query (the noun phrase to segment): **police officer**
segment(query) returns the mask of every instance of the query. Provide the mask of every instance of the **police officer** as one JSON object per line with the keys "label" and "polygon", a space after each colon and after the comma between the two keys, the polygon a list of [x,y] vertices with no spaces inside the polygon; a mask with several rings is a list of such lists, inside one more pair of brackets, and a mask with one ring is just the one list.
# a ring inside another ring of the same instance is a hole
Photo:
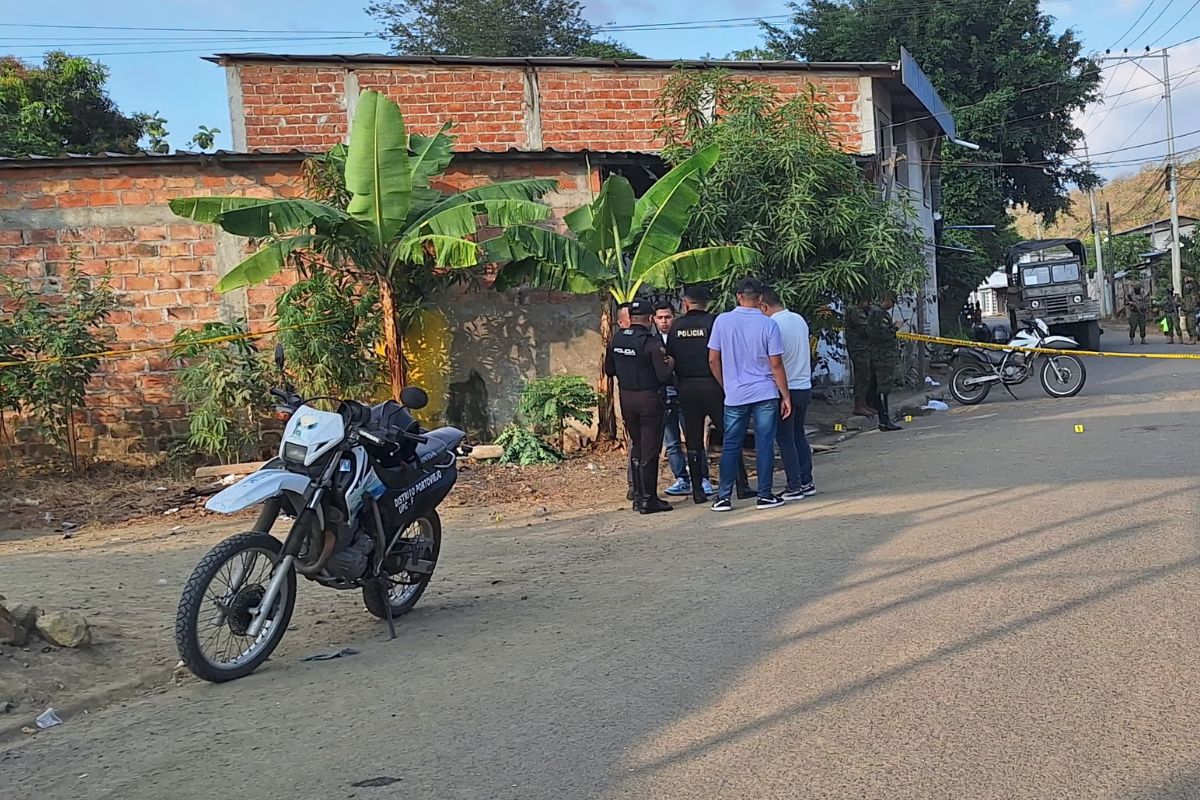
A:
{"label": "police officer", "polygon": [[630,327],[616,334],[605,356],[605,375],[616,377],[619,384],[620,402],[627,433],[630,439],[634,497],[633,509],[644,514],[673,510],[657,493],[659,454],[661,450],[665,412],[664,387],[672,381],[672,365],[659,334],[651,329],[652,303],[638,299],[629,305]]}
{"label": "police officer", "polygon": [[[709,419],[716,428],[716,440],[723,440],[724,393],[709,367],[708,343],[715,318],[707,309],[712,294],[702,286],[693,286],[683,293],[683,307],[685,314],[674,321],[667,340],[667,351],[674,361],[677,388],[684,424],[684,433],[688,454],[687,460],[693,499],[697,505],[707,500],[706,485],[711,492],[704,436]],[[743,500],[757,495],[750,490],[744,462],[740,462],[737,481],[737,496]]]}

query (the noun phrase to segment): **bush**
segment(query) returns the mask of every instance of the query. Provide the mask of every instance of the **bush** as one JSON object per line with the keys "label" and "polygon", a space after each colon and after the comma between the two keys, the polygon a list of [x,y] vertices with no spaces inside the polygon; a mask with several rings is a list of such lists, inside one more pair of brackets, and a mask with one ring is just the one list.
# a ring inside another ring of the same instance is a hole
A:
{"label": "bush", "polygon": [[74,465],[78,466],[77,442],[74,427],[74,412],[84,405],[87,384],[99,366],[99,359],[90,356],[106,349],[100,328],[117,303],[107,278],[94,279],[81,275],[73,263],[64,281],[61,300],[51,303],[11,278],[0,276],[0,287],[11,299],[12,314],[0,320],[0,361],[26,361],[30,364],[0,369],[0,411],[14,411],[28,417],[44,440],[68,452]]}
{"label": "bush", "polygon": [[495,444],[503,447],[504,453],[500,460],[501,464],[516,464],[522,466],[557,463],[563,460],[563,455],[547,444],[531,430],[515,424],[510,424],[496,439]]}
{"label": "bush", "polygon": [[193,451],[221,459],[225,463],[239,461],[260,452],[263,423],[271,406],[269,393],[268,364],[250,340],[211,342],[215,338],[244,335],[246,331],[242,324],[208,323],[197,330],[182,330],[172,339],[172,356],[183,363],[176,375],[178,396],[189,405],[189,435],[186,446]]}
{"label": "bush", "polygon": [[562,451],[566,420],[572,419],[585,425],[592,424],[593,412],[599,401],[599,395],[582,376],[566,375],[538,379],[528,382],[523,390],[519,400],[518,413],[540,433],[556,435],[558,443],[558,450]]}
{"label": "bush", "polygon": [[308,277],[296,283],[275,301],[278,327],[304,326],[278,333],[287,357],[289,375],[302,396],[333,396],[347,398],[369,398],[375,395],[385,381],[384,361],[375,353],[381,335],[382,319],[379,308],[379,293],[376,287],[363,288],[349,275],[315,268]]}

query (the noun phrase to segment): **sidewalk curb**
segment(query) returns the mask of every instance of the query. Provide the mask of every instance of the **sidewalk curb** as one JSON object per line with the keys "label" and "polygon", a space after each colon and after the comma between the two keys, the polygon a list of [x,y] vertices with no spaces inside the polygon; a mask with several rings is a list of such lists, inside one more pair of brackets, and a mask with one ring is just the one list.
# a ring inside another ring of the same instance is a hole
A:
{"label": "sidewalk curb", "polygon": [[[112,704],[168,682],[173,676],[175,669],[174,664],[145,671],[131,679],[110,684],[92,691],[84,695],[53,706],[64,720],[64,724],[69,726],[78,715],[89,711],[102,709]],[[24,712],[5,715],[6,719],[0,722],[0,745],[22,737],[21,727],[34,727],[33,718],[39,713]],[[38,734],[27,735],[23,738],[32,738]]]}

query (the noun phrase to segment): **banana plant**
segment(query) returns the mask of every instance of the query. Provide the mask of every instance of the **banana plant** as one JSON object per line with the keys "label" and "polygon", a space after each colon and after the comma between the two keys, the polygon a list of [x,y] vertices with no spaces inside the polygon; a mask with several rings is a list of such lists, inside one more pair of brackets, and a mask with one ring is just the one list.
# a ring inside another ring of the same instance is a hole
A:
{"label": "banana plant", "polygon": [[346,207],[303,199],[268,199],[216,196],[175,198],[169,205],[181,217],[217,225],[229,233],[262,242],[261,247],[224,276],[215,287],[221,293],[264,282],[293,262],[323,265],[376,280],[380,289],[384,341],[393,392],[397,397],[404,384],[403,332],[438,289],[445,288],[457,272],[481,265],[484,252],[496,248],[493,240],[479,240],[481,228],[505,230],[546,220],[550,210],[538,199],[558,187],[555,180],[535,179],[494,183],[450,195],[431,189],[431,182],[451,164],[453,143],[448,124],[432,137],[408,133],[398,105],[375,91],[366,91],[360,96],[348,146],[334,149],[329,158],[340,166],[348,200]]}
{"label": "banana plant", "polygon": [[[720,245],[681,250],[683,238],[699,200],[702,177],[716,164],[720,149],[715,144],[699,151],[673,168],[638,199],[626,177],[611,174],[591,203],[566,214],[564,220],[574,237],[533,225],[515,225],[488,250],[494,261],[503,263],[497,274],[496,289],[527,285],[573,294],[603,294],[600,331],[605,352],[612,337],[612,300],[619,304],[631,302],[644,286],[663,289],[718,279],[730,269],[749,266],[758,259],[757,251],[741,246]],[[598,390],[601,395],[599,428],[602,436],[614,435],[611,380],[604,376],[602,357]]]}

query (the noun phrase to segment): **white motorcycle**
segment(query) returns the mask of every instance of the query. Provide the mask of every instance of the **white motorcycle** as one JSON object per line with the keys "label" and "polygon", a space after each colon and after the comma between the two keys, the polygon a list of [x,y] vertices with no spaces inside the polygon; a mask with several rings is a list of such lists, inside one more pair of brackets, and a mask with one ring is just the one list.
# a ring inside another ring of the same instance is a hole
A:
{"label": "white motorcycle", "polygon": [[[324,586],[341,590],[360,589],[368,612],[386,621],[394,638],[393,618],[411,610],[430,582],[441,548],[441,523],[436,509],[457,482],[457,458],[470,450],[460,446],[465,433],[452,427],[423,431],[408,410],[421,408],[429,401],[423,389],[408,387],[401,393],[401,404],[391,401],[372,407],[350,400],[338,400],[336,412],[319,410],[309,403],[336,398],[301,399],[287,386],[270,390],[288,419],[277,459],[209,499],[207,509],[228,515],[262,504],[262,510],[252,530],[226,539],[204,556],[187,581],[177,611],[175,637],[181,660],[196,677],[218,683],[250,674],[270,656],[288,627],[296,598],[297,573]],[[294,519],[284,542],[269,534],[280,514]],[[282,372],[282,351],[275,354]]]}
{"label": "white motorcycle", "polygon": [[1009,387],[1023,383],[1037,371],[1043,388],[1050,397],[1065,398],[1077,395],[1082,389],[1086,380],[1086,370],[1082,359],[1070,354],[1038,354],[1015,348],[1040,348],[1058,350],[1078,349],[1078,343],[1070,337],[1051,335],[1045,321],[1038,319],[1025,325],[1009,342],[1010,349],[999,351],[973,347],[957,347],[953,351],[955,365],[949,381],[950,392],[956,401],[965,405],[974,405],[984,401],[994,384],[1002,385],[1016,399]]}

